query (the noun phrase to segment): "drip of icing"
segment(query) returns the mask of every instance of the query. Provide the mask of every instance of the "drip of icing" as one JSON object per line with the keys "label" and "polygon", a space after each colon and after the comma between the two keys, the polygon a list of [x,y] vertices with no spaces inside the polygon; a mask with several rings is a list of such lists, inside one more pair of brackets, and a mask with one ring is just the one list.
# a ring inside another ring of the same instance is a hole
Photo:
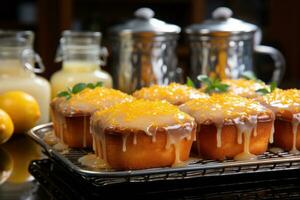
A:
{"label": "drip of icing", "polygon": [[167,149],[168,149],[172,146],[174,147],[174,151],[175,155],[174,156],[174,160],[172,166],[181,166],[185,163],[180,160],[180,141],[184,140],[182,139],[190,140],[192,139],[192,135],[191,137],[192,131],[192,126],[186,126],[181,129],[182,130],[174,129],[166,129],[167,135],[167,141],[165,147]]}
{"label": "drip of icing", "polygon": [[255,124],[255,126],[253,130],[253,136],[256,137],[257,135],[257,124]]}
{"label": "drip of icing", "polygon": [[156,142],[156,139],[157,127],[155,127],[155,131],[153,132],[152,133],[152,141],[153,143]]}
{"label": "drip of icing", "polygon": [[126,145],[127,139],[129,135],[130,134],[124,134],[122,137],[122,151],[125,152],[126,152],[126,148],[127,150]]}
{"label": "drip of icing", "polygon": [[244,147],[243,152],[239,154],[234,157],[234,160],[242,161],[243,160],[252,160],[256,159],[256,155],[250,153],[249,147],[250,145],[250,141],[252,129],[245,131],[243,135],[244,135]]}
{"label": "drip of icing", "polygon": [[217,126],[216,124],[217,130],[217,136],[216,134],[217,138],[217,146],[219,149],[222,145],[222,141],[221,143],[222,139],[221,137],[222,129],[222,124],[218,124]]}
{"label": "drip of icing", "polygon": [[96,169],[108,169],[109,167],[107,163],[103,160],[98,157],[94,154],[88,154],[84,156],[83,156],[78,159],[78,161],[81,165],[89,167]]}
{"label": "drip of icing", "polygon": [[275,113],[272,109],[271,119],[272,117],[272,125],[269,139],[269,143],[271,143],[271,145],[274,141],[274,137],[275,127],[274,128],[275,124],[276,114]]}
{"label": "drip of icing", "polygon": [[133,136],[133,144],[136,145],[137,143],[137,133],[135,132]]}
{"label": "drip of icing", "polygon": [[59,142],[53,146],[54,149],[58,151],[63,152],[66,150],[68,150],[68,145],[65,144],[61,142]]}
{"label": "drip of icing", "polygon": [[[254,133],[254,130],[257,125],[257,116],[253,115],[243,121],[240,119],[239,118],[235,119],[234,120],[235,123],[239,134],[243,135],[244,140],[243,142],[244,143],[243,152],[239,154],[234,157],[235,160],[251,160],[256,159],[256,155],[250,153],[250,142],[252,130]],[[238,143],[240,144],[242,144],[242,142],[241,142],[239,143],[239,136],[238,138]]]}
{"label": "drip of icing", "polygon": [[44,136],[43,140],[49,145],[51,145],[51,146],[56,144],[60,141],[59,140],[56,135],[55,135],[53,131],[49,131],[51,132],[47,132]]}
{"label": "drip of icing", "polygon": [[298,128],[300,120],[300,113],[297,114],[294,114],[293,116],[292,123],[293,139],[293,145],[291,151],[290,149],[290,153],[294,154],[298,154],[299,152],[299,150],[297,148],[297,144]]}
{"label": "drip of icing", "polygon": [[242,144],[242,133],[240,129],[238,127],[237,130],[237,142],[238,144]]}
{"label": "drip of icing", "polygon": [[274,126],[274,122],[273,120],[270,134],[269,143],[271,143],[271,145],[274,141],[274,134],[275,130]]}
{"label": "drip of icing", "polygon": [[177,167],[184,166],[186,163],[180,160],[180,150],[179,152],[180,148],[180,143],[175,143],[174,145],[175,157],[174,161],[172,165],[172,167]]}
{"label": "drip of icing", "polygon": [[269,149],[269,151],[276,154],[279,153],[284,152],[284,150],[278,147],[273,147]]}

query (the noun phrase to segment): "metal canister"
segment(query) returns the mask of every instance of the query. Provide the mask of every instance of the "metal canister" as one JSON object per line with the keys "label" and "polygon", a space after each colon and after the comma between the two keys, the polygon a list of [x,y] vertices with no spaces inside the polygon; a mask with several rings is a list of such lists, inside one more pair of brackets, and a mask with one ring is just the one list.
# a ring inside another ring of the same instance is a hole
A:
{"label": "metal canister", "polygon": [[176,52],[175,51],[179,34],[181,30],[178,26],[166,23],[153,17],[154,17],[154,11],[148,8],[140,8],[134,12],[135,17],[123,24],[117,25],[110,29],[110,35],[112,51],[114,87],[122,91],[130,93],[137,89],[154,84],[165,85],[177,80],[180,79],[180,73],[178,73]]}
{"label": "metal canister", "polygon": [[195,24],[188,26],[185,30],[189,43],[190,49],[190,60],[191,62],[189,74],[194,81],[199,74],[204,74],[213,77],[217,77],[221,79],[235,79],[240,77],[246,71],[255,72],[253,65],[253,53],[255,52],[263,54],[268,54],[274,61],[274,69],[272,77],[272,81],[279,83],[283,76],[285,65],[285,61],[281,53],[275,48],[267,46],[259,45],[261,38],[261,31],[256,25],[248,23],[238,19],[232,18],[232,12],[229,8],[221,7],[215,10],[212,15],[212,19],[207,20],[200,24]]}

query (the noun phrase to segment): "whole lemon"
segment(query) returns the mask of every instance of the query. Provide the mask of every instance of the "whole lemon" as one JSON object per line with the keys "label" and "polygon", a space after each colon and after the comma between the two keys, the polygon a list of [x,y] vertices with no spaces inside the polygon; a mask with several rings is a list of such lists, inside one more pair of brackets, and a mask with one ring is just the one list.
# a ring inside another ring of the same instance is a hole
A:
{"label": "whole lemon", "polygon": [[4,111],[1,108],[0,110],[0,144],[2,144],[4,143],[12,136],[14,128],[12,120],[8,114]]}
{"label": "whole lemon", "polygon": [[33,98],[30,94],[20,91],[10,91],[0,95],[0,108],[7,112],[11,118],[13,122],[14,126],[14,132],[17,133],[23,133],[27,131],[35,125],[35,124],[38,120],[40,116],[40,111],[39,106],[37,102],[34,97]]}

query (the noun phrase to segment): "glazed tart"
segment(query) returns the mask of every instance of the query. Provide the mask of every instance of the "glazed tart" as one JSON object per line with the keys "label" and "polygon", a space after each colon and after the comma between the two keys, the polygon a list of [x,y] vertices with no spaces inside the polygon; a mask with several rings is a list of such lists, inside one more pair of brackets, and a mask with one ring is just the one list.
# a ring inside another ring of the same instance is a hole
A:
{"label": "glazed tart", "polygon": [[228,93],[232,94],[237,95],[248,98],[254,98],[259,96],[259,95],[256,91],[259,89],[265,88],[267,87],[265,83],[261,81],[254,80],[238,79],[224,79],[226,80],[222,80],[222,83],[229,85],[228,92]]}
{"label": "glazed tart", "polygon": [[292,153],[299,153],[300,147],[300,137],[298,137],[300,129],[299,125],[300,119],[300,90],[296,89],[283,90],[281,89],[277,89],[269,94],[267,94],[258,99],[261,103],[272,110],[275,114],[276,118],[275,122],[274,145]]}
{"label": "glazed tart", "polygon": [[125,102],[133,100],[133,97],[119,91],[113,89],[102,87],[97,87],[93,89],[87,88],[78,93],[73,95],[68,99],[64,97],[56,97],[51,103],[51,116],[53,123],[55,135],[59,138],[62,143],[74,148],[92,147],[92,138],[90,132],[90,118],[91,114],[97,110],[102,110],[119,103]]}
{"label": "glazed tart", "polygon": [[154,100],[165,100],[174,105],[179,105],[193,99],[203,98],[207,98],[209,96],[206,94],[201,92],[194,88],[188,86],[175,83],[172,83],[166,86],[154,85],[151,85],[153,86],[143,88],[133,93],[133,96],[139,99]]}
{"label": "glazed tart", "polygon": [[181,111],[175,106],[165,101],[134,100],[136,101],[119,104],[105,110],[95,112],[91,119],[91,129],[94,140],[94,150],[97,156],[104,160],[112,169],[120,170],[137,169],[141,169],[157,167],[175,166],[182,165],[188,159],[192,143],[195,136],[196,126],[194,119],[187,114]]}
{"label": "glazed tart", "polygon": [[242,160],[255,159],[256,155],[264,153],[267,150],[269,139],[272,143],[273,123],[272,111],[266,108],[257,102],[253,100],[234,95],[226,94],[213,94],[209,99],[202,99],[192,100],[180,106],[180,110],[184,111],[194,117],[197,123],[197,129],[196,140],[198,152],[203,158],[220,160],[229,159]]}

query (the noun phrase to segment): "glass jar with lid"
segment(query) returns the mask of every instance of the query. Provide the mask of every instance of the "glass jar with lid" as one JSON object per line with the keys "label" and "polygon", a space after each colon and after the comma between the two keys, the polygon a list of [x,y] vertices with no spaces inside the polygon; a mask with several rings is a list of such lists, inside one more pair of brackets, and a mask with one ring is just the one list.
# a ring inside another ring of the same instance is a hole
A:
{"label": "glass jar with lid", "polygon": [[85,32],[71,31],[67,30],[62,33],[62,37],[60,40],[60,44],[58,48],[56,58],[56,62],[62,62],[62,69],[53,74],[50,81],[52,88],[52,97],[56,96],[58,92],[65,90],[67,87],[71,87],[80,82],[102,82],[104,87],[112,87],[112,79],[110,75],[106,72],[102,70],[100,66],[106,64],[107,51],[105,47],[100,47],[101,36],[101,32]]}
{"label": "glass jar with lid", "polygon": [[5,91],[19,90],[23,91],[31,95],[36,99],[39,104],[40,109],[41,113],[41,117],[37,124],[49,122],[49,111],[50,95],[51,93],[50,89],[50,85],[47,80],[41,77],[36,75],[35,73],[40,73],[44,71],[44,66],[41,59],[37,53],[33,49],[34,33],[30,31],[0,31],[0,93],[7,92]]}

